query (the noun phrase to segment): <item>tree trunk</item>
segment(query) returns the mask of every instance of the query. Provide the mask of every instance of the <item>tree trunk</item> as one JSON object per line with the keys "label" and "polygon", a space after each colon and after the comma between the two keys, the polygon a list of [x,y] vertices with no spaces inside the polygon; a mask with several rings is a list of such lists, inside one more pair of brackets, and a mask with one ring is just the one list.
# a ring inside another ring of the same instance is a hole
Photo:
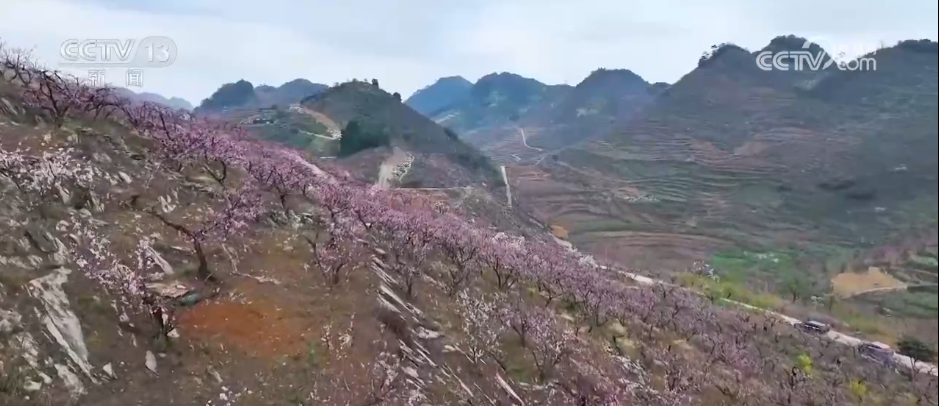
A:
{"label": "tree trunk", "polygon": [[199,266],[197,271],[197,275],[202,279],[206,281],[216,282],[217,280],[214,274],[210,268],[203,248],[201,242],[196,239],[192,239],[193,246],[199,262]]}

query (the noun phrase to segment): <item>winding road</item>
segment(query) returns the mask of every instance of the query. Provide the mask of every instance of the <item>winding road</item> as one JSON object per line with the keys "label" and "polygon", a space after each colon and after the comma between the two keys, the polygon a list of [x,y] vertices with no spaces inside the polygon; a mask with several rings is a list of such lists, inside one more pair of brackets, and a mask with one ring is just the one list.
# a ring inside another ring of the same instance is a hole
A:
{"label": "winding road", "polygon": [[[893,357],[894,364],[907,368],[914,369],[921,373],[927,373],[935,376],[939,376],[939,369],[933,364],[916,361],[909,357],[895,353]],[[794,326],[803,322],[801,320],[773,311],[760,308],[744,303],[726,299],[722,299],[724,302],[747,309],[761,312],[768,315],[776,317]],[[856,347],[866,342],[865,340],[832,330],[825,335],[826,338],[841,344]],[[640,284],[649,285],[657,284],[675,286],[698,294],[702,293],[663,281],[623,271],[619,271],[620,274]],[[601,269],[608,269],[610,268],[601,265]]]}
{"label": "winding road", "polygon": [[527,136],[524,129],[521,127],[516,127],[516,128],[521,136],[523,143],[524,146],[530,149],[538,151],[543,151],[543,149],[535,147],[530,146],[527,142]]}

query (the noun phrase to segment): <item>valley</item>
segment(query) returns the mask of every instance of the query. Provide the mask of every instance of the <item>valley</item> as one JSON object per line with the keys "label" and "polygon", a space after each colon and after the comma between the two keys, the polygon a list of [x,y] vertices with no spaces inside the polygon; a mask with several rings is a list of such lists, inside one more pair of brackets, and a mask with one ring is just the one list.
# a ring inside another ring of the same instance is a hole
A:
{"label": "valley", "polygon": [[298,78],[276,87],[239,80],[224,85],[192,110],[175,100],[92,85],[34,62],[29,51],[0,44],[0,221],[0,383],[0,406],[99,405],[314,406],[536,405],[567,406],[832,406],[935,405],[937,382],[937,201],[937,43],[908,40],[877,50],[877,71],[766,71],[753,62],[759,51],[821,50],[800,37],[781,36],[756,52],[724,43],[703,54],[697,66],[674,83],[653,83],[626,69],[596,69],[576,85],[548,84],[510,72],[487,73],[475,81],[447,75],[405,99],[371,79],[352,79],[329,86]]}

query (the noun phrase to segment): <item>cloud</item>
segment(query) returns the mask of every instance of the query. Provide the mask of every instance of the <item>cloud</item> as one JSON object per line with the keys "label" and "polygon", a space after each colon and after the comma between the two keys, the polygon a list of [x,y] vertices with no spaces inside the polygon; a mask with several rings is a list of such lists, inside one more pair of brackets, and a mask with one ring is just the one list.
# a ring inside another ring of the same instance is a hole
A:
{"label": "cloud", "polygon": [[[256,84],[279,84],[300,77],[327,84],[354,78],[378,78],[384,88],[407,95],[442,76],[461,75],[471,80],[492,72],[511,71],[549,83],[576,83],[597,67],[630,69],[651,81],[673,82],[693,68],[701,53],[715,43],[733,42],[755,50],[777,35],[788,34],[826,38],[829,43],[850,44],[848,48],[872,47],[911,38],[937,38],[937,4],[914,0],[889,2],[832,0],[827,2],[796,0],[781,3],[734,0],[655,2],[651,1],[587,0],[576,2],[552,0],[468,0],[457,2],[418,0],[391,2],[372,0],[323,1],[267,0],[261,2],[242,0],[137,0],[0,0],[0,36],[10,44],[33,48],[46,65],[57,65],[61,41],[72,38],[137,38],[160,34],[175,39],[180,55],[171,67],[146,70],[143,90],[199,102],[224,83],[244,78]],[[117,69],[107,72],[110,82],[122,86],[124,71]]]}

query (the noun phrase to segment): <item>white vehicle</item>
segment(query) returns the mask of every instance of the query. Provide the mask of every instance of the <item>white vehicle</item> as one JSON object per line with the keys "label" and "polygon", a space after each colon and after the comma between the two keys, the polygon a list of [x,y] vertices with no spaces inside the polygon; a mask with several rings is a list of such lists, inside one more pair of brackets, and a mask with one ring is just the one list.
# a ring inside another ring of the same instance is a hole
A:
{"label": "white vehicle", "polygon": [[878,342],[867,342],[860,345],[858,349],[862,356],[875,361],[885,363],[892,363],[895,351],[889,345]]}

